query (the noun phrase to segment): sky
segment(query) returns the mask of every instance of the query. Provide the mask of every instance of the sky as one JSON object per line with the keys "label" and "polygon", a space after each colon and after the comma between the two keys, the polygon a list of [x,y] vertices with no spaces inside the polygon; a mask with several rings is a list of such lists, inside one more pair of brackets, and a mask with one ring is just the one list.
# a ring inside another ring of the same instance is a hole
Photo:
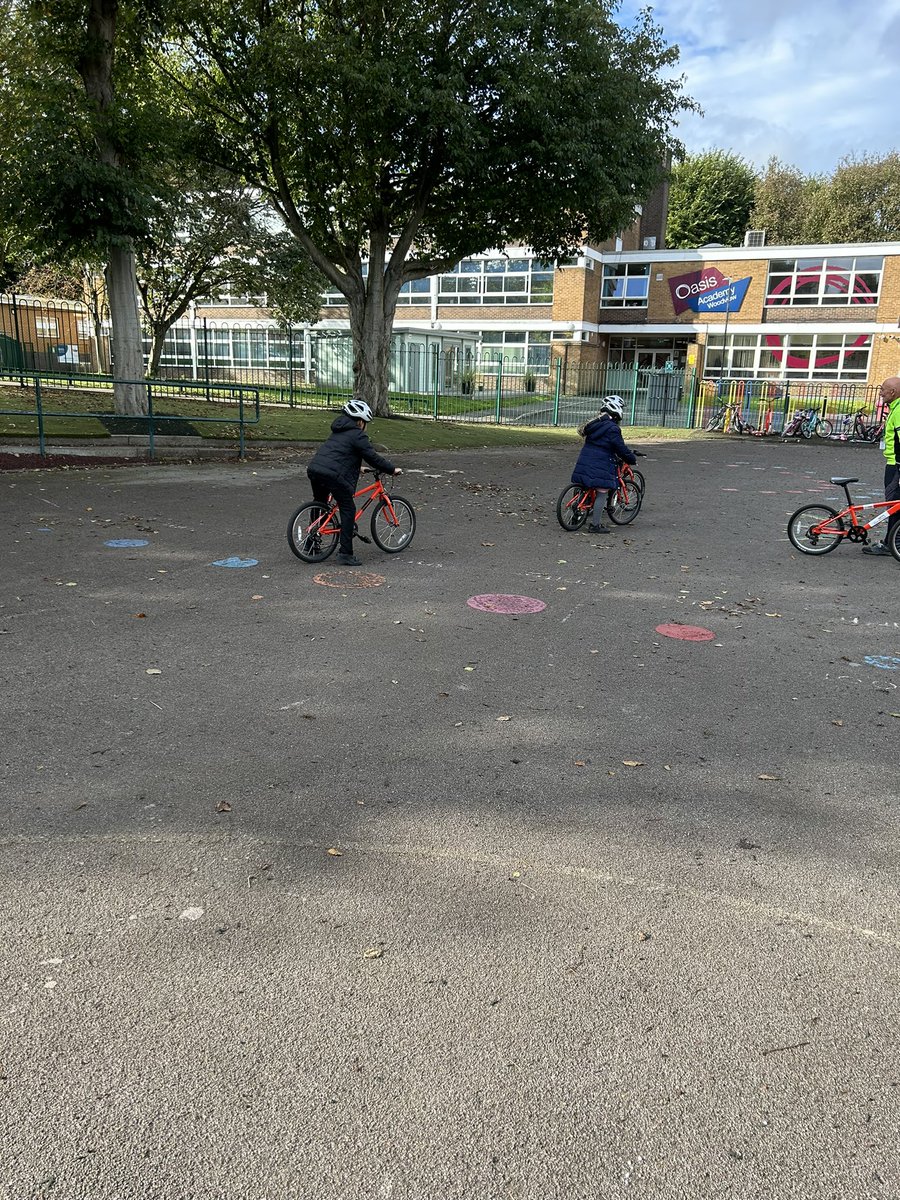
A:
{"label": "sky", "polygon": [[679,73],[685,76],[685,92],[699,103],[704,115],[683,114],[677,134],[690,154],[713,148],[732,151],[760,169],[772,155],[808,174],[831,174],[844,156],[882,155],[900,146],[900,0],[658,0],[654,3],[622,0],[615,19],[626,26],[635,12],[649,6],[668,43],[680,46]]}

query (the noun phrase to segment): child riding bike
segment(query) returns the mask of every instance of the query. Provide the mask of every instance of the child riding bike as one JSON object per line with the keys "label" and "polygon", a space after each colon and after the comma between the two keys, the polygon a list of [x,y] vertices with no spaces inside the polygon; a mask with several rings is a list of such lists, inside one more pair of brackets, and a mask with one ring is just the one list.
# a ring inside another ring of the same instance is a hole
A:
{"label": "child riding bike", "polygon": [[596,417],[579,427],[578,432],[585,440],[572,474],[572,483],[585,487],[598,489],[590,522],[586,531],[593,534],[610,532],[609,528],[600,523],[602,513],[607,503],[607,493],[618,486],[616,463],[620,458],[633,467],[636,463],[636,455],[624,442],[619,426],[624,416],[624,402],[620,396],[612,395],[605,398]]}
{"label": "child riding bike", "polygon": [[340,565],[355,566],[362,565],[353,552],[353,541],[356,513],[354,496],[363,459],[384,474],[399,475],[403,471],[378,454],[366,433],[366,426],[374,419],[370,405],[355,396],[344,405],[341,414],[333,421],[329,438],[319,447],[307,469],[315,501],[327,509],[330,495],[338,503],[341,519],[339,552],[336,560]]}

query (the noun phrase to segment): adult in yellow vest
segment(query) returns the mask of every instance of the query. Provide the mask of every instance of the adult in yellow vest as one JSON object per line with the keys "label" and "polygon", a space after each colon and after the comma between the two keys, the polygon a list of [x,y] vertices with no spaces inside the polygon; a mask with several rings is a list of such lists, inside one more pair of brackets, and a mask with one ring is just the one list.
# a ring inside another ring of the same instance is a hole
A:
{"label": "adult in yellow vest", "polygon": [[[885,497],[887,501],[900,500],[900,377],[893,376],[886,379],[881,386],[880,397],[883,403],[888,406],[888,410],[882,446],[886,461],[884,481]],[[884,543],[879,543],[863,546],[863,552],[870,555],[891,556],[886,543],[891,530],[900,520],[900,513],[894,513],[888,520]]]}

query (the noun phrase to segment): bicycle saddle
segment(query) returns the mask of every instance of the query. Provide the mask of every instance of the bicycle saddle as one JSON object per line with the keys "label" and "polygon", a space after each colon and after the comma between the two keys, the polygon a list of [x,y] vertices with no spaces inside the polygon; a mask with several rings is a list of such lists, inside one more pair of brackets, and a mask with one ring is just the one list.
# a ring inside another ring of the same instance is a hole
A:
{"label": "bicycle saddle", "polygon": [[854,483],[859,481],[859,478],[843,477],[830,477],[830,483],[834,485],[842,486]]}

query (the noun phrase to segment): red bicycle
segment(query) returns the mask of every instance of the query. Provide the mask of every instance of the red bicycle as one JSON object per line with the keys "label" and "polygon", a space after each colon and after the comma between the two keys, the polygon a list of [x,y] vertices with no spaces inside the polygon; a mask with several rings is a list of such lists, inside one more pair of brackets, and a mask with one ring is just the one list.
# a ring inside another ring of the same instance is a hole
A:
{"label": "red bicycle", "polygon": [[[826,505],[814,504],[801,507],[790,517],[787,529],[789,541],[799,552],[811,555],[821,555],[831,552],[844,540],[865,544],[869,540],[868,531],[887,520],[893,513],[900,513],[900,500],[878,502],[861,505],[853,505],[848,485],[859,481],[857,477],[833,477],[829,480],[833,485],[843,487],[847,500],[847,507],[839,512]],[[900,562],[900,521],[897,521],[886,540],[886,545],[893,556]],[[878,515],[866,523],[858,521],[858,514],[877,511]]]}
{"label": "red bicycle", "polygon": [[[381,480],[381,473],[376,471],[374,483],[357,491],[354,496],[357,501],[364,498],[355,516],[354,535],[367,543],[370,539],[358,532],[358,524],[364,513],[375,503],[370,525],[371,538],[385,553],[397,553],[407,548],[411,542],[416,528],[416,514],[409,501],[386,490]],[[340,510],[332,497],[327,507],[313,500],[301,506],[290,518],[287,531],[288,542],[293,553],[305,562],[318,563],[329,557],[338,545],[340,534]]]}
{"label": "red bicycle", "polygon": [[[629,464],[620,462],[617,466],[617,489],[609,491],[605,509],[611,521],[619,525],[625,525],[634,520],[641,508],[646,483],[641,472],[633,469]],[[581,528],[592,512],[597,494],[597,489],[571,483],[558,497],[556,510],[559,523],[565,531],[574,531]]]}

